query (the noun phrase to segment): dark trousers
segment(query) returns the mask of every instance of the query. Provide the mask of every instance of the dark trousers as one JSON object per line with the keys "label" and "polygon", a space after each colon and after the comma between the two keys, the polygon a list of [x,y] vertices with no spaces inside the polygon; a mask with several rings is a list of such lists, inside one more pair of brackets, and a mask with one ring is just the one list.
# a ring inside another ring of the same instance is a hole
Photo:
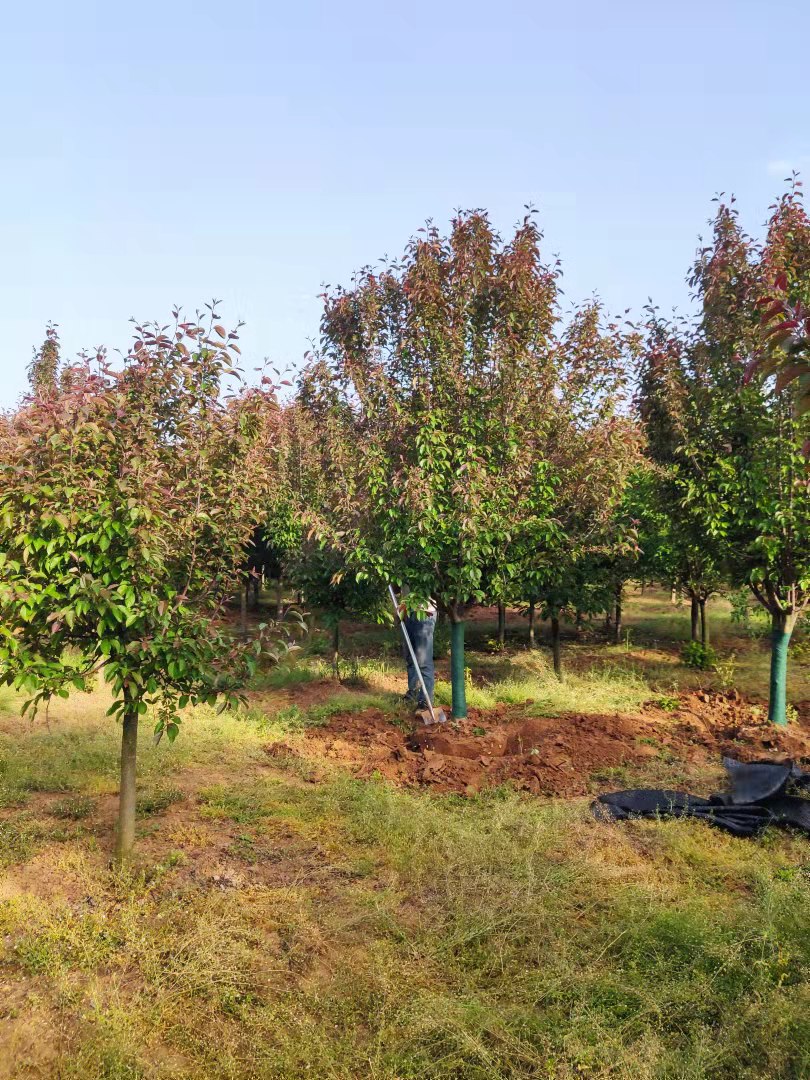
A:
{"label": "dark trousers", "polygon": [[[433,647],[436,616],[432,615],[422,618],[409,615],[403,621],[413,647],[419,669],[422,675],[431,705],[433,704],[435,677]],[[419,708],[426,708],[428,704],[425,700],[419,680],[417,670],[410,655],[407,645],[403,639],[402,645],[407,667],[408,685],[407,698],[416,703]]]}

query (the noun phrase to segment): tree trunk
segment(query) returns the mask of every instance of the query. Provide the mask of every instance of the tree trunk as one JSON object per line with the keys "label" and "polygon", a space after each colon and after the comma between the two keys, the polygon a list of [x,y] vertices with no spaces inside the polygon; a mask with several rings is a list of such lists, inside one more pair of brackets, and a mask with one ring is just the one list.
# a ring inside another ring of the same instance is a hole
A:
{"label": "tree trunk", "polygon": [[336,617],[333,627],[332,643],[333,645],[333,668],[336,679],[339,679],[340,673],[340,619]]}
{"label": "tree trunk", "polygon": [[506,623],[506,607],[504,602],[500,601],[498,604],[498,644],[502,649],[505,645]]}
{"label": "tree trunk", "polygon": [[623,602],[623,585],[618,585],[615,591],[614,630],[614,644],[620,644],[622,632]]}
{"label": "tree trunk", "polygon": [[465,648],[464,644],[465,628],[464,621],[451,615],[451,678],[452,700],[452,716],[454,720],[460,720],[466,718],[467,714],[465,679]]}
{"label": "tree trunk", "polygon": [[613,613],[609,608],[605,612],[604,627],[606,633],[609,634],[611,630]]}
{"label": "tree trunk", "polygon": [[240,631],[243,639],[247,639],[247,607],[249,584],[245,583],[240,594]]}
{"label": "tree trunk", "polygon": [[771,656],[769,698],[769,721],[782,727],[787,724],[786,706],[787,682],[787,665],[789,644],[795,621],[795,616],[789,616],[782,612],[772,613]]}
{"label": "tree trunk", "polygon": [[677,590],[674,584],[671,587],[670,603],[674,605],[677,604],[678,599]]}
{"label": "tree trunk", "polygon": [[281,620],[283,612],[283,583],[280,576],[277,582],[276,599],[276,619],[277,621]]}
{"label": "tree trunk", "polygon": [[531,600],[528,610],[528,631],[529,645],[531,649],[536,649],[535,620],[535,602]]}
{"label": "tree trunk", "polygon": [[699,640],[699,620],[700,614],[699,603],[697,597],[693,595],[691,597],[691,639],[693,642]]}
{"label": "tree trunk", "polygon": [[137,703],[129,702],[123,713],[120,767],[119,809],[115,853],[115,861],[120,865],[126,864],[131,858],[135,835],[137,738],[138,730],[138,718]]}
{"label": "tree trunk", "polygon": [[551,639],[554,671],[559,680],[563,681],[562,667],[561,662],[560,627],[559,617],[558,614],[553,614],[550,619],[551,631]]}
{"label": "tree trunk", "polygon": [[583,615],[581,611],[577,610],[575,614],[575,633],[578,640],[581,633],[583,619]]}
{"label": "tree trunk", "polygon": [[709,643],[709,632],[706,613],[706,599],[702,597],[699,601],[700,631],[700,637],[701,643],[705,648]]}

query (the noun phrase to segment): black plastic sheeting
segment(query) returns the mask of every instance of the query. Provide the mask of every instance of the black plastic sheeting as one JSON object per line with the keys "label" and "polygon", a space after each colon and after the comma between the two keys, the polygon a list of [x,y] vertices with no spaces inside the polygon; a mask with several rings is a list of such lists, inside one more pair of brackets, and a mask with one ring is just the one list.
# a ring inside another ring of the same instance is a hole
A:
{"label": "black plastic sheeting", "polygon": [[603,794],[591,806],[597,817],[610,820],[623,820],[640,817],[694,817],[741,837],[751,837],[769,825],[796,827],[810,835],[810,799],[786,792],[810,787],[810,773],[804,773],[792,763],[756,762],[744,763],[725,757],[723,763],[728,775],[728,793],[713,795],[706,799],[682,792],[662,789],[635,789]]}

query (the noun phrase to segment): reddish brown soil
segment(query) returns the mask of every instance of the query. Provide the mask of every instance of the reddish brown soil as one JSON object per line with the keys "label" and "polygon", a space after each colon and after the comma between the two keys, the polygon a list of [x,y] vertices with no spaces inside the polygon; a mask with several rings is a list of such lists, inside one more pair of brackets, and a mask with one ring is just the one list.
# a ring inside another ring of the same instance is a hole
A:
{"label": "reddish brown soil", "polygon": [[592,774],[621,766],[667,771],[665,763],[682,763],[686,771],[717,764],[724,753],[742,760],[790,758],[801,763],[810,763],[810,714],[806,709],[788,731],[781,733],[768,724],[761,708],[735,694],[695,692],[681,695],[679,710],[670,713],[651,705],[640,716],[600,715],[527,716],[526,706],[506,706],[490,711],[474,710],[464,722],[405,732],[378,710],[335,715],[327,726],[310,731],[309,740],[314,751],[348,766],[359,778],[377,774],[403,785],[470,794],[486,787],[507,783],[532,793],[567,797],[585,794],[593,789]]}

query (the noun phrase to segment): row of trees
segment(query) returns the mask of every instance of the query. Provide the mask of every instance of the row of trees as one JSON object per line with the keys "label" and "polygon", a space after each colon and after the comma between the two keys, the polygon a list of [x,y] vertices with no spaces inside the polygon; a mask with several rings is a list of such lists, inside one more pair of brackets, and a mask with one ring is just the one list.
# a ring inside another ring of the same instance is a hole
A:
{"label": "row of trees", "polygon": [[[742,231],[733,202],[719,204],[710,241],[700,250],[690,276],[698,311],[694,320],[669,321],[651,307],[640,326],[608,319],[597,301],[562,315],[558,265],[541,260],[539,231],[531,214],[504,244],[481,211],[458,216],[447,238],[431,225],[410,244],[401,260],[360,272],[351,287],[325,295],[321,352],[310,360],[286,417],[295,431],[295,469],[306,459],[310,481],[286,484],[286,503],[329,557],[333,583],[365,582],[364,611],[383,583],[407,584],[419,602],[435,597],[450,619],[453,716],[464,717],[464,622],[471,603],[521,604],[549,620],[555,670],[560,674],[560,616],[613,611],[619,632],[624,584],[634,576],[679,588],[691,601],[693,638],[707,642],[706,601],[725,587],[746,587],[772,618],[771,720],[785,723],[787,649],[792,632],[810,597],[810,495],[802,445],[807,379],[795,356],[810,283],[810,227],[797,183],[775,206],[761,246]],[[786,344],[791,350],[786,360],[771,350]],[[290,557],[306,563],[306,546]],[[772,287],[783,294],[764,303]]]}
{"label": "row of trees", "polygon": [[543,261],[538,224],[531,213],[504,243],[481,210],[457,216],[446,238],[431,224],[410,243],[401,259],[361,271],[349,287],[325,294],[319,354],[310,356],[291,399],[283,403],[269,378],[249,389],[238,372],[238,334],[221,325],[212,306],[204,318],[139,328],[124,361],[112,363],[104,352],[63,366],[54,330],[31,366],[31,392],[16,411],[0,418],[0,678],[30,690],[35,701],[85,687],[100,672],[113,689],[112,713],[123,720],[119,856],[127,857],[134,830],[135,752],[139,716],[154,710],[157,736],[176,737],[186,704],[233,697],[263,657],[272,660],[293,641],[286,626],[261,624],[248,649],[223,619],[224,605],[243,583],[245,551],[259,525],[275,559],[311,604],[363,614],[379,612],[386,584],[409,585],[415,606],[435,597],[450,621],[453,714],[465,716],[464,627],[470,604],[523,604],[549,620],[555,667],[560,672],[560,618],[612,610],[620,628],[622,589],[633,576],[682,587],[692,600],[695,635],[713,591],[745,584],[772,619],[771,719],[784,723],[786,657],[791,633],[810,597],[810,489],[801,446],[808,433],[806,353],[810,280],[810,226],[796,185],[776,204],[762,245],[743,234],[733,204],[719,205],[710,242],[700,251],[691,275],[697,318],[676,324],[651,309],[640,326],[609,318],[597,300],[563,311],[559,264]]}

